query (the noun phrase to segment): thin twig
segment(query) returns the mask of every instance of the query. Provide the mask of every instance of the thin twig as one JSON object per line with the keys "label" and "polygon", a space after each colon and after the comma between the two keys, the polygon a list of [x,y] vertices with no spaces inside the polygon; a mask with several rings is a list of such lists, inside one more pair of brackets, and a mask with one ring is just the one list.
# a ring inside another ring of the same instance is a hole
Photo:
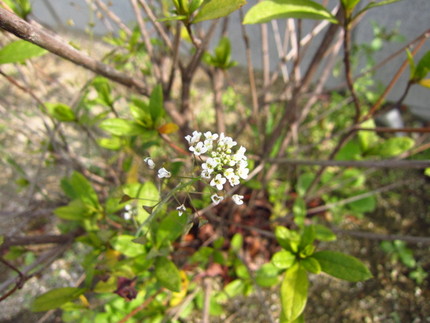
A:
{"label": "thin twig", "polygon": [[154,27],[169,49],[172,50],[173,46],[171,41],[169,37],[165,31],[162,25],[158,22],[156,17],[154,13],[150,7],[146,2],[145,0],[138,0],[140,4],[143,8]]}
{"label": "thin twig", "polygon": [[212,286],[211,281],[208,276],[203,279],[203,280],[204,300],[202,312],[202,323],[210,323],[210,315],[209,317],[210,303],[212,290]]}
{"label": "thin twig", "polygon": [[[246,57],[249,82],[251,96],[252,108],[252,114],[255,119],[258,114],[258,100],[257,89],[256,85],[253,65],[251,56],[251,52],[249,38],[244,24],[241,24],[242,38],[244,42],[245,48]],[[242,7],[239,11],[240,16],[240,20],[243,21],[243,11]]]}
{"label": "thin twig", "polygon": [[[345,71],[345,77],[348,89],[351,95],[355,111],[354,123],[359,122],[361,114],[361,109],[359,100],[354,88],[352,77],[351,63],[350,54],[350,49],[351,43],[350,39],[351,25],[350,18],[346,13],[344,20],[343,31],[343,41],[344,55],[343,59]],[[347,10],[344,8],[345,12]]]}
{"label": "thin twig", "polygon": [[369,168],[395,168],[418,169],[422,169],[430,167],[430,160],[398,160],[394,159],[388,160],[375,160],[353,161],[324,160],[299,160],[283,158],[277,158],[273,159],[268,159],[267,162],[272,163],[290,165],[313,166],[338,167],[346,167]]}
{"label": "thin twig", "polygon": [[122,29],[124,30],[128,37],[132,35],[132,31],[128,28],[116,14],[111,10],[109,8],[103,1],[99,0],[94,0],[97,6],[113,21]]}

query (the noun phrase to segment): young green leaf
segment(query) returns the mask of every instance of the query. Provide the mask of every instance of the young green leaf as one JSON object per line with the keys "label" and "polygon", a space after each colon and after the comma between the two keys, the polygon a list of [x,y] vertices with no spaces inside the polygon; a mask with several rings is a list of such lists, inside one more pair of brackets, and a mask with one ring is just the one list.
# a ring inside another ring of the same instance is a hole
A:
{"label": "young green leaf", "polygon": [[299,197],[297,197],[293,205],[294,222],[301,228],[304,226],[304,222],[306,215],[306,204],[303,198]]}
{"label": "young green leaf", "polygon": [[59,288],[51,290],[44,294],[39,296],[32,302],[31,306],[31,310],[35,312],[46,311],[58,308],[64,304],[73,300],[77,298],[85,292],[85,289],[81,288],[63,287],[65,288]]}
{"label": "young green leaf", "polygon": [[163,94],[161,85],[157,85],[153,90],[150,97],[149,104],[149,110],[153,124],[156,125],[159,121],[159,119],[163,116],[164,112],[163,98]]}
{"label": "young green leaf", "polygon": [[65,122],[69,122],[76,121],[76,117],[72,109],[72,108],[65,104],[61,103],[45,103],[44,105],[47,109],[48,114],[59,121]]}
{"label": "young green leaf", "polygon": [[366,152],[366,155],[375,155],[384,158],[394,157],[397,156],[413,147],[415,143],[413,139],[408,137],[394,137],[386,140],[374,146]]}
{"label": "young green leaf", "polygon": [[286,271],[285,276],[281,285],[281,305],[283,314],[288,322],[294,320],[299,317],[302,313],[306,305],[307,299],[308,288],[308,284],[309,284],[306,271],[298,263]]}
{"label": "young green leaf", "polygon": [[279,268],[277,268],[274,264],[270,263],[267,263],[263,265],[256,271],[255,276],[255,282],[259,285],[263,287],[269,287],[273,286],[277,284],[279,280],[278,275],[279,277]]}
{"label": "young green leaf", "polygon": [[294,264],[296,260],[296,256],[292,253],[289,251],[285,250],[281,250],[281,251],[275,253],[272,258],[271,261],[277,268],[281,269],[285,269],[289,268]]}
{"label": "young green leaf", "polygon": [[0,49],[0,64],[13,63],[21,63],[31,58],[41,56],[48,52],[40,47],[29,42],[22,40],[17,40],[6,45]]}
{"label": "young green leaf", "polygon": [[356,6],[361,0],[342,0],[342,4],[344,8],[348,11],[349,11],[353,10]]}
{"label": "young green leaf", "polygon": [[264,23],[276,19],[294,18],[305,19],[310,19],[327,20],[333,23],[338,23],[335,17],[324,7],[320,4],[310,0],[267,0],[258,3],[249,10],[245,16],[243,23],[248,24]]}
{"label": "young green leaf", "polygon": [[128,257],[135,257],[146,253],[145,247],[142,245],[138,243],[133,242],[133,241],[136,237],[135,236],[127,235],[119,235],[114,237],[113,237],[110,242],[112,246],[112,248],[119,252]]}
{"label": "young green leaf", "polygon": [[315,235],[315,230],[314,225],[308,225],[304,227],[303,232],[301,235],[299,247],[300,250],[305,248],[306,246],[311,245],[312,245],[315,239],[316,233]]}
{"label": "young green leaf", "polygon": [[187,215],[178,216],[178,211],[173,211],[168,214],[161,222],[158,227],[156,236],[157,244],[160,247],[164,242],[169,241],[173,241],[179,237],[183,233],[186,226],[188,222]]}
{"label": "young green leaf", "polygon": [[427,75],[430,71],[430,51],[427,51],[417,64],[414,73],[413,80],[417,82],[423,80]]}
{"label": "young green leaf", "polygon": [[30,14],[32,10],[31,3],[29,0],[2,0],[20,17],[26,19],[29,14]]}
{"label": "young green leaf", "polygon": [[303,268],[310,272],[315,274],[319,274],[321,271],[321,266],[317,260],[313,257],[312,256],[300,260],[300,264],[304,267]]}
{"label": "young green leaf", "polygon": [[166,288],[175,292],[180,292],[181,284],[181,280],[180,273],[178,269],[174,263],[165,257],[157,257],[154,264],[155,268],[155,276],[161,285]]}
{"label": "young green leaf", "polygon": [[370,212],[374,211],[376,207],[376,199],[374,195],[372,195],[363,198],[359,200],[354,201],[347,204],[348,208],[355,212],[359,213],[363,213]]}
{"label": "young green leaf", "polygon": [[102,121],[99,125],[100,128],[108,132],[113,135],[120,136],[130,136],[142,134],[146,132],[145,128],[132,121],[127,120],[118,118],[113,118],[111,119],[107,119]]}
{"label": "young green leaf", "polygon": [[78,199],[71,201],[68,205],[61,207],[55,209],[54,212],[55,215],[62,219],[74,221],[79,221],[83,220],[89,216],[90,214],[87,205],[84,204],[82,200]]}
{"label": "young green leaf", "polygon": [[315,239],[321,241],[335,241],[337,238],[333,231],[328,228],[325,226],[319,224],[315,224],[317,225],[314,225],[315,233]]}
{"label": "young green leaf", "polygon": [[234,11],[240,8],[245,4],[246,4],[246,0],[211,0],[203,4],[200,10],[193,20],[192,22],[195,23],[201,22],[207,20],[215,19],[227,16]]}
{"label": "young green leaf", "polygon": [[296,232],[288,230],[286,227],[281,226],[277,226],[276,228],[275,226],[275,236],[277,240],[281,247],[285,249],[294,253],[298,252],[298,247],[300,239],[300,238]]}
{"label": "young green leaf", "polygon": [[74,171],[69,178],[64,178],[61,182],[61,186],[66,195],[72,199],[72,200],[79,199],[87,206],[91,206],[95,208],[100,208],[98,197],[96,193],[90,183],[81,173]]}
{"label": "young green leaf", "polygon": [[231,247],[232,251],[237,252],[239,252],[243,246],[243,236],[239,233],[237,233],[232,237],[231,242]]}
{"label": "young green leaf", "polygon": [[360,261],[356,258],[339,252],[331,251],[321,251],[313,254],[313,257],[318,261],[321,266],[321,270],[326,273],[334,277],[342,279],[353,282],[361,281],[366,280],[372,278],[372,275],[366,266]]}

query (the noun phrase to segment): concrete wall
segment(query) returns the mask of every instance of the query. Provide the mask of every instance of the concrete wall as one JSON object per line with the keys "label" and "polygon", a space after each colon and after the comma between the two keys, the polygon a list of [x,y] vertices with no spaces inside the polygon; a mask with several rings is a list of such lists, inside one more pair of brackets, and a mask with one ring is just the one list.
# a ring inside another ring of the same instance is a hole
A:
{"label": "concrete wall", "polygon": [[[395,51],[430,28],[430,0],[404,0],[390,5],[372,9],[365,17],[354,32],[354,37],[357,43],[368,43],[373,39],[372,20],[391,31],[400,23],[400,33],[405,37],[405,41],[389,44],[380,52],[376,56],[376,61],[379,61],[391,53]],[[112,29],[109,25],[101,22],[96,16],[93,10],[89,10],[86,0],[33,0],[34,16],[37,20],[59,31],[71,30],[82,31],[88,30],[90,24],[94,24],[92,29],[95,34],[102,34]],[[232,40],[233,59],[237,60],[241,65],[246,63],[244,46],[241,34],[240,19],[238,13],[234,13],[230,18],[229,34]],[[405,101],[414,109],[430,116],[430,90],[419,86],[414,86]],[[261,66],[260,30],[259,25],[250,25],[246,27],[251,40],[251,45],[253,56],[253,63],[257,69]],[[129,1],[125,0],[110,0],[112,10],[129,25],[134,25],[134,14]],[[390,81],[396,70],[402,63],[406,56],[402,54],[388,64],[377,73],[376,78],[386,84]],[[399,98],[407,81],[408,73],[407,69],[401,79],[389,95],[389,99],[394,101]],[[271,62],[277,62],[278,58],[273,36],[270,40],[270,50]],[[423,47],[417,56],[419,58],[430,49],[430,39]],[[248,0],[248,4],[244,7],[245,13],[257,0]],[[333,78],[328,85],[334,86],[339,82]],[[338,0],[330,0],[331,7],[336,4]],[[368,4],[369,0],[363,0],[361,5]],[[308,25],[314,23],[309,21],[304,23]],[[115,24],[111,24],[112,28],[115,28]],[[270,27],[268,32],[272,34]],[[282,21],[280,25],[282,30]]]}

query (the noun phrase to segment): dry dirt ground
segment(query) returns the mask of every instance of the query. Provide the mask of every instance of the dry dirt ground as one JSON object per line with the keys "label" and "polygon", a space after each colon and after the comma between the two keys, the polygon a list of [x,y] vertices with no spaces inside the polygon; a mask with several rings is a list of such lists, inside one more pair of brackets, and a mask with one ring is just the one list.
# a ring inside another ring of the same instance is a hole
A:
{"label": "dry dirt ground", "polygon": [[[0,234],[16,235],[37,234],[38,230],[55,230],[50,206],[62,196],[57,181],[69,171],[67,165],[46,163],[47,152],[42,144],[47,137],[43,122],[48,122],[38,109],[34,98],[11,84],[1,76],[0,86]],[[321,275],[317,276],[311,275],[311,289],[305,316],[307,322],[415,322],[430,322],[430,276],[419,285],[409,277],[410,270],[399,261],[395,262],[380,249],[380,240],[340,235],[337,242],[330,243],[326,248],[348,252],[363,260],[370,268],[375,278],[362,283],[347,283]],[[343,229],[364,230],[385,234],[390,233],[423,237],[430,237],[430,183],[426,182],[420,186],[397,188],[395,196],[385,193],[380,195],[377,210],[362,220],[346,222]],[[16,68],[5,66],[1,70],[33,91],[35,95],[47,102],[64,102],[70,105],[79,95],[79,88],[92,74],[51,56],[45,56],[27,65]],[[80,274],[63,269],[64,259],[53,263],[44,275],[32,278],[21,290],[0,304],[0,322],[59,322],[59,316],[55,313],[49,316],[30,314],[27,309],[32,297],[55,286],[62,286],[66,282],[75,282]],[[224,319],[213,318],[212,322],[269,322],[261,306],[269,306],[270,311],[278,312],[276,291],[263,289],[260,297],[236,298],[226,306],[228,314]],[[415,258],[426,272],[430,272],[430,244],[409,243],[408,247],[413,250]],[[0,285],[13,274],[0,265]],[[399,172],[397,176],[423,178],[419,172]],[[266,305],[261,304],[261,296],[265,299]],[[24,187],[19,184],[29,184]]]}

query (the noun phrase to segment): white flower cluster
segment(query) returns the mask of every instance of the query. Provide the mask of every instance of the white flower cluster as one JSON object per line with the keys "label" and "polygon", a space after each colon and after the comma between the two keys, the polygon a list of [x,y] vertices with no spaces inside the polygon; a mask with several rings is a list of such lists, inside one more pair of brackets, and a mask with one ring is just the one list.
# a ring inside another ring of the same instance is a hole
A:
{"label": "white flower cluster", "polygon": [[[233,187],[240,184],[240,179],[247,179],[249,172],[247,157],[245,156],[246,148],[242,146],[234,152],[233,148],[238,144],[232,138],[224,135],[224,133],[219,134],[208,131],[203,134],[195,130],[191,135],[186,136],[185,138],[189,144],[189,150],[197,157],[201,156],[207,157],[202,164],[202,168],[201,177],[210,181],[210,185],[214,187],[219,191],[223,191],[227,182]],[[243,204],[243,196],[237,194],[232,196],[233,201],[238,205]],[[215,204],[219,204],[225,197],[214,194],[211,199]]]}

